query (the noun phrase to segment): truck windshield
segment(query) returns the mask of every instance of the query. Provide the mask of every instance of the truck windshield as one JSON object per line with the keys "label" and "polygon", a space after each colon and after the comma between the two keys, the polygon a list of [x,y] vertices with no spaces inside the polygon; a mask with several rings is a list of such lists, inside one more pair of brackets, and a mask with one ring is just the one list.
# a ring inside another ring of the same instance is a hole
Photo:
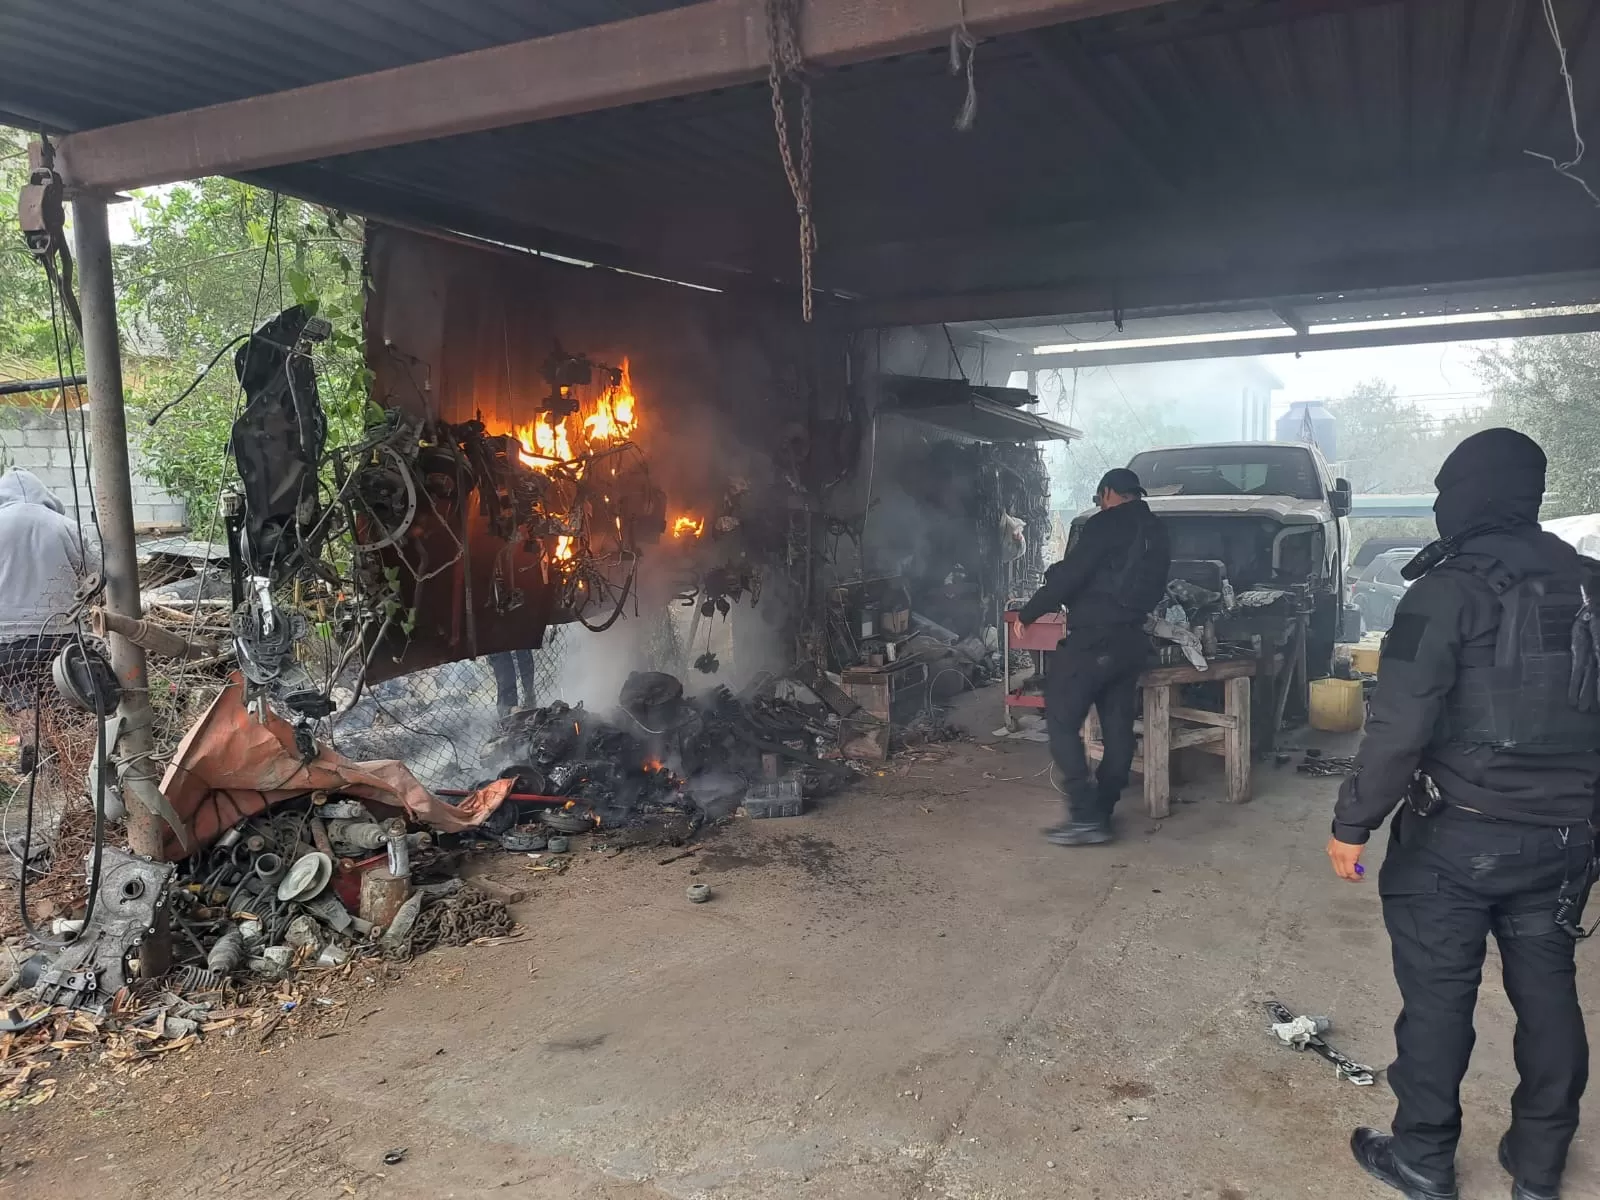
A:
{"label": "truck windshield", "polygon": [[1284,496],[1307,500],[1321,500],[1324,494],[1312,454],[1305,447],[1265,444],[1245,446],[1199,446],[1138,453],[1128,464],[1151,495],[1235,495]]}

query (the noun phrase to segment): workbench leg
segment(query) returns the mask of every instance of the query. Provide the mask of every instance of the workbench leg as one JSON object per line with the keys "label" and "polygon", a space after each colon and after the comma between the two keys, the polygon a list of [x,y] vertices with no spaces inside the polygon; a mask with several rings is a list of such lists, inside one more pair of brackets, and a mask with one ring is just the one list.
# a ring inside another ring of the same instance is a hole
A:
{"label": "workbench leg", "polygon": [[1251,679],[1247,676],[1226,680],[1225,685],[1225,714],[1235,722],[1226,730],[1225,755],[1228,795],[1229,803],[1243,803],[1250,800],[1252,763],[1251,746]]}
{"label": "workbench leg", "polygon": [[1144,735],[1143,756],[1145,797],[1150,816],[1157,819],[1168,817],[1170,809],[1171,720],[1170,715],[1171,689],[1165,685],[1144,688]]}

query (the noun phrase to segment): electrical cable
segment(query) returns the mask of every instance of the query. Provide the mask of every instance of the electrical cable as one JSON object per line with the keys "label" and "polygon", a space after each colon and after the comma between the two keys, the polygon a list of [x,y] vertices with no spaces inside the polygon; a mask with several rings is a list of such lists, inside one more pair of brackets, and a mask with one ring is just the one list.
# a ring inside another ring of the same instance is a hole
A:
{"label": "electrical cable", "polygon": [[174,399],[165,404],[147,419],[147,426],[153,427],[169,412],[195,391],[215,367],[224,354],[253,335],[247,333],[238,336],[228,342],[220,349],[182,392]]}

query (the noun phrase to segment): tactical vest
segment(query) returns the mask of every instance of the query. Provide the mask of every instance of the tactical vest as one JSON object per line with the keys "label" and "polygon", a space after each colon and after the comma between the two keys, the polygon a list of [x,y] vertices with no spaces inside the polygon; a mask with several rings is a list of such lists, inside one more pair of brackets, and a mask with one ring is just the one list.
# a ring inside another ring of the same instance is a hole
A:
{"label": "tactical vest", "polygon": [[1465,648],[1458,666],[1456,682],[1446,701],[1447,739],[1453,743],[1533,753],[1552,753],[1600,750],[1600,713],[1579,711],[1568,699],[1573,667],[1573,629],[1583,603],[1578,577],[1519,575],[1502,562],[1494,561],[1484,568],[1446,563],[1445,568],[1465,571],[1484,581],[1500,602],[1500,620],[1493,648]]}

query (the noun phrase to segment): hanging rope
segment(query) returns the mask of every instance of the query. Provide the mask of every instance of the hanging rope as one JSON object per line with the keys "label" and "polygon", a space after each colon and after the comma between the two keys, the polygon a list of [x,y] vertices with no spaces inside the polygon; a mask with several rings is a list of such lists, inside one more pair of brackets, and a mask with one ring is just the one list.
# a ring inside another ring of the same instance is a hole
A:
{"label": "hanging rope", "polygon": [[957,24],[951,31],[949,51],[949,71],[952,76],[959,76],[964,73],[966,82],[966,96],[954,123],[955,130],[967,133],[973,126],[976,118],[977,98],[975,79],[975,54],[977,42],[970,32],[966,21],[966,0],[957,0],[958,15]]}
{"label": "hanging rope", "polygon": [[[811,203],[812,150],[812,95],[801,52],[799,29],[799,0],[766,0],[771,101],[780,156],[797,209],[798,218],[803,320],[808,323],[812,320],[812,263],[817,241]],[[797,85],[800,99],[800,145],[797,163],[792,147],[784,92],[785,84]]]}

